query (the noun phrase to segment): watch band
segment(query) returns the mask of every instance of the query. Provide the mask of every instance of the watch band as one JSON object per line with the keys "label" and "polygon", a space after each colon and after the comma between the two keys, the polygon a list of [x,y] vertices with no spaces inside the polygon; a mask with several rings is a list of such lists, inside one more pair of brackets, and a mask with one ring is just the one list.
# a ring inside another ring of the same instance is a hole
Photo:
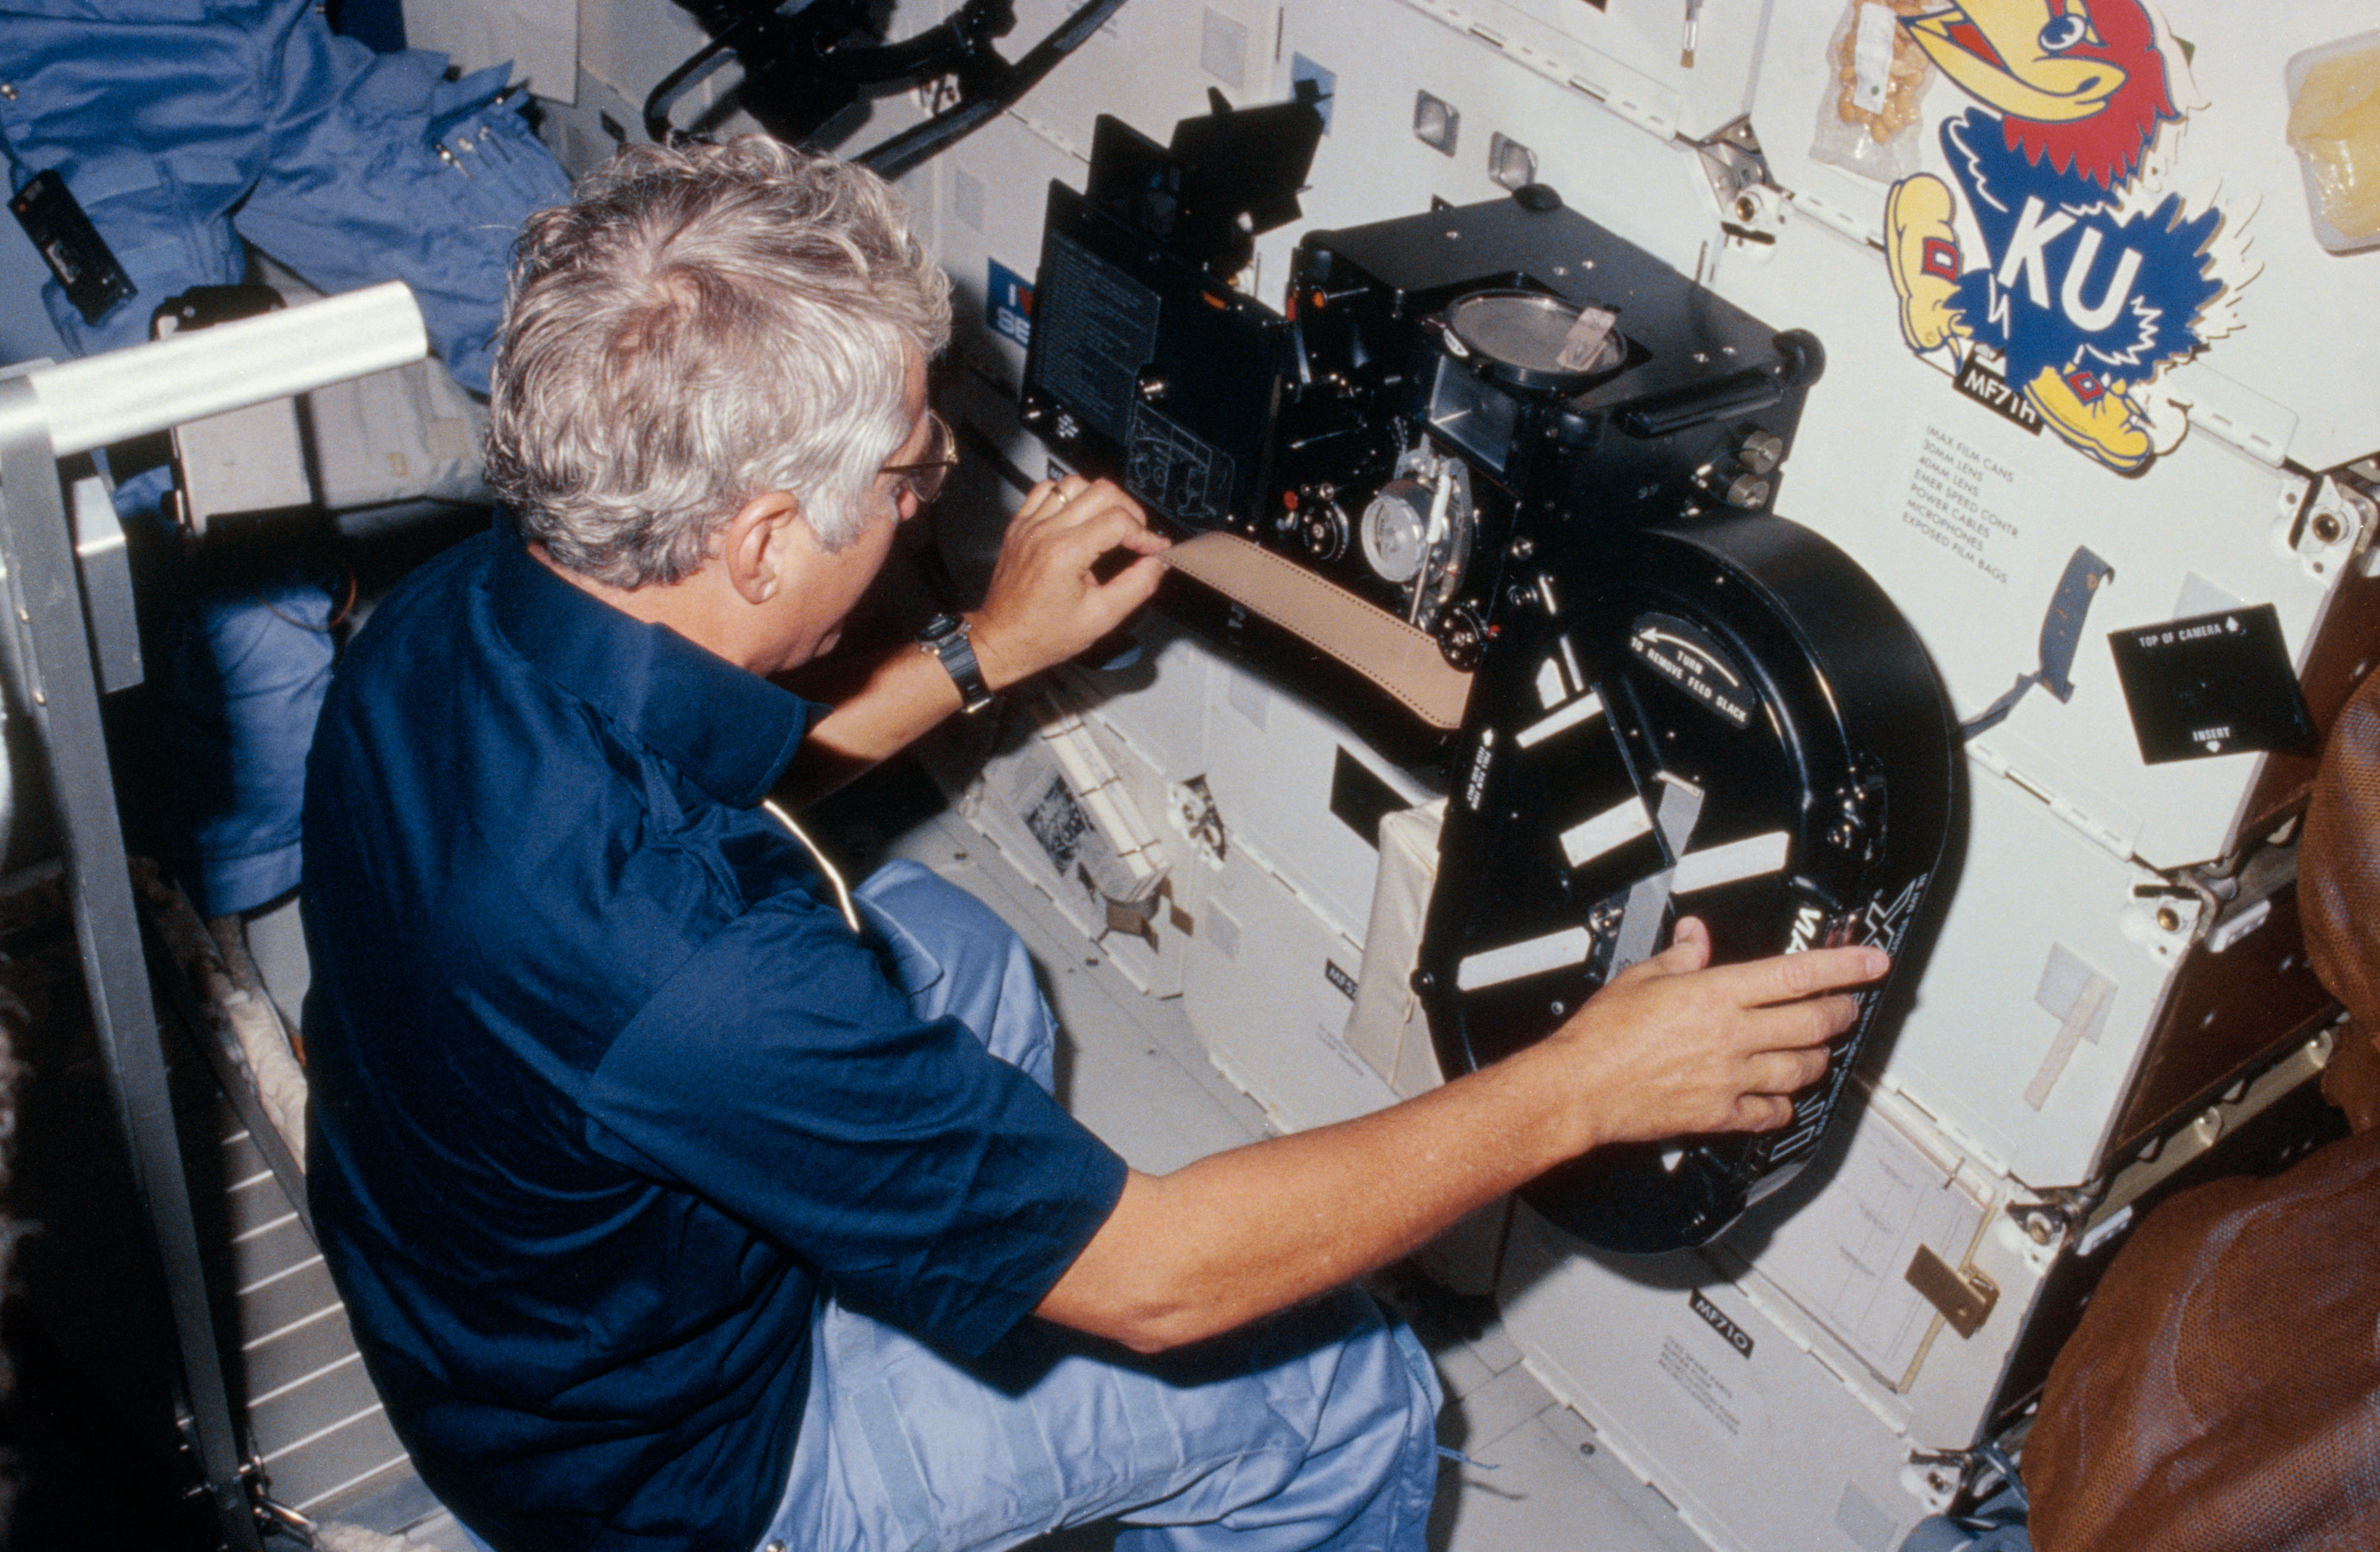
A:
{"label": "watch band", "polygon": [[972,645],[967,622],[957,615],[941,615],[929,622],[917,640],[920,650],[937,658],[960,691],[964,711],[971,715],[991,704],[996,698],[985,679]]}
{"label": "watch band", "polygon": [[1473,677],[1449,666],[1432,636],[1292,561],[1233,534],[1215,531],[1179,543],[1165,552],[1166,563],[1293,634],[1364,676],[1435,729],[1451,730],[1461,727]]}

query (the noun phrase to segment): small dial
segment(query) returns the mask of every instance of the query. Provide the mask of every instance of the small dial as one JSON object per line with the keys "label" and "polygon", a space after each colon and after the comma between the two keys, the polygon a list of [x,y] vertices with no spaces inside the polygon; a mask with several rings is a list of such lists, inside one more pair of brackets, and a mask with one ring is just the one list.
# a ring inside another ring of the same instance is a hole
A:
{"label": "small dial", "polygon": [[1334,502],[1309,503],[1298,514],[1298,529],[1303,545],[1308,556],[1317,561],[1333,561],[1343,556],[1348,545],[1349,523],[1344,514]]}
{"label": "small dial", "polygon": [[1361,530],[1364,556],[1375,573],[1388,582],[1402,586],[1415,580],[1427,557],[1429,518],[1433,493],[1429,487],[1413,479],[1397,479],[1383,486],[1365,510]]}
{"label": "small dial", "polygon": [[1439,619],[1435,631],[1442,655],[1450,666],[1460,672],[1471,672],[1476,668],[1488,639],[1487,628],[1477,607],[1467,599],[1451,605]]}

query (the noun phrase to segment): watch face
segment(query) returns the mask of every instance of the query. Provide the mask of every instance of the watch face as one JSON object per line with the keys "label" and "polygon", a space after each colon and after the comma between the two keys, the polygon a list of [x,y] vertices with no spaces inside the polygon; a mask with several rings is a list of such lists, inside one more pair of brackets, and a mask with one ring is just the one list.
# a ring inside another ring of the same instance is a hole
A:
{"label": "watch face", "polygon": [[936,656],[960,692],[963,710],[972,713],[991,704],[994,699],[973,650],[966,623],[961,616],[943,615],[929,622],[917,638],[921,649]]}

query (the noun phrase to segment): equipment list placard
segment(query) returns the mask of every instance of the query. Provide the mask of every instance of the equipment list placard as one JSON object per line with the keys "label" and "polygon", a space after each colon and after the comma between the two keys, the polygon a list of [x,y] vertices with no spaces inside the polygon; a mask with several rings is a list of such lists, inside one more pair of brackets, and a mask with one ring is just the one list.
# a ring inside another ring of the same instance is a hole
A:
{"label": "equipment list placard", "polygon": [[2022,540],[2022,529],[2003,510],[2014,494],[2016,472],[1967,441],[1931,423],[1924,429],[1900,516],[1902,523],[2001,587],[2010,583],[2008,549]]}

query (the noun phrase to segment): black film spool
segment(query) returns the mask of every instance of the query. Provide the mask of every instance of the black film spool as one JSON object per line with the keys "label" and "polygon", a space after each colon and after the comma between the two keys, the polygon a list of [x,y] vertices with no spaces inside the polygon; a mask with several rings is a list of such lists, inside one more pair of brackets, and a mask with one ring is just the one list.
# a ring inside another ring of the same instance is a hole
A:
{"label": "black film spool", "polygon": [[[1720,962],[1848,941],[1899,947],[1924,908],[1951,821],[1954,742],[1947,702],[1916,635],[1870,577],[1826,540],[1780,518],[1749,517],[1615,534],[1592,557],[1550,573],[1537,593],[1552,607],[1515,611],[1483,664],[1460,751],[1418,969],[1437,1048],[1450,1075],[1487,1065],[1546,1036],[1621,967],[1668,946],[1680,914],[1703,918]],[[1706,1241],[1806,1164],[1842,1102],[1844,1082],[1872,1030],[1884,988],[1874,988],[1785,1131],[1605,1147],[1547,1174],[1522,1193],[1542,1214],[1595,1246],[1655,1253]]]}

